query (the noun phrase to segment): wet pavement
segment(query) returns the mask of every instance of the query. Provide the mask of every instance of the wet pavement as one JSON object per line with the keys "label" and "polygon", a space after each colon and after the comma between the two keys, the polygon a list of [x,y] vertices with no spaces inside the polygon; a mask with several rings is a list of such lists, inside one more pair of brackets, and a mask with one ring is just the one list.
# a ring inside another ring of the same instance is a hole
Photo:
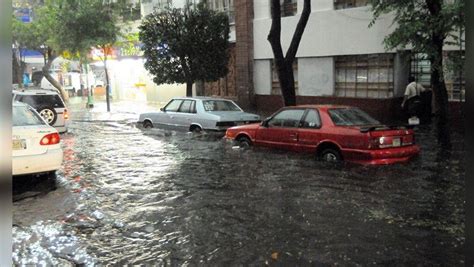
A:
{"label": "wet pavement", "polygon": [[105,103],[98,103],[89,111],[84,109],[84,103],[77,101],[71,107],[71,121],[69,132],[63,135],[64,164],[55,177],[16,177],[14,181],[13,224],[13,262],[19,265],[38,263],[63,266],[128,264],[227,266],[241,265],[262,266],[388,265],[435,265],[462,266],[464,262],[464,167],[465,163],[464,136],[453,132],[453,150],[437,151],[432,126],[417,127],[417,140],[423,150],[421,156],[408,164],[374,167],[346,164],[329,164],[316,161],[309,155],[254,148],[247,150],[235,149],[215,134],[192,134],[159,129],[141,130],[134,124],[139,113],[156,108],[151,105],[121,102],[112,104],[112,113],[105,113]]}

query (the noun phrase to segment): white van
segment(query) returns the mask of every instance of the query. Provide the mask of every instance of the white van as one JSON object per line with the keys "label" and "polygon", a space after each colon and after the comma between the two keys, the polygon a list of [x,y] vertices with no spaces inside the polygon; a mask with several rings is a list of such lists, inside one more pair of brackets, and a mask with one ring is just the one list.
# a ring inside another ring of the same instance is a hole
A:
{"label": "white van", "polygon": [[[50,71],[51,76],[60,83],[63,87],[69,94],[69,96],[74,96],[78,93],[76,92],[81,89],[81,80],[80,73],[78,72],[69,72],[60,75],[60,73],[56,71]],[[41,88],[44,89],[55,89],[55,88],[44,76],[41,81]]]}

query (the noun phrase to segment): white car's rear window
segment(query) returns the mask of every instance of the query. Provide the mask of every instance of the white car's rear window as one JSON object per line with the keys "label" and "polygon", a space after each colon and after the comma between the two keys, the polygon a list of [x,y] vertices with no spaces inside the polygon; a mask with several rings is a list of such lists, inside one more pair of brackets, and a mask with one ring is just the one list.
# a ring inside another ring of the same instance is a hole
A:
{"label": "white car's rear window", "polygon": [[205,111],[241,111],[239,107],[234,104],[234,103],[230,101],[220,100],[205,100],[207,101],[203,101],[203,103]]}
{"label": "white car's rear window", "polygon": [[44,124],[44,122],[41,117],[29,108],[24,106],[13,106],[12,111],[12,120],[13,118],[12,125],[15,126],[23,126],[36,125],[40,125]]}

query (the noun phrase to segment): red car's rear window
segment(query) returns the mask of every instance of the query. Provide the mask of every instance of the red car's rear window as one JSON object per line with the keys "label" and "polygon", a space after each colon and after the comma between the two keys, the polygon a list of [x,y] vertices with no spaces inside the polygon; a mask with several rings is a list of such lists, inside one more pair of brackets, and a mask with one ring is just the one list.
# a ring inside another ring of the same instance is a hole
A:
{"label": "red car's rear window", "polygon": [[329,109],[328,112],[334,124],[340,126],[349,126],[370,125],[376,125],[381,123],[379,122],[363,111],[357,108],[338,108],[334,109]]}

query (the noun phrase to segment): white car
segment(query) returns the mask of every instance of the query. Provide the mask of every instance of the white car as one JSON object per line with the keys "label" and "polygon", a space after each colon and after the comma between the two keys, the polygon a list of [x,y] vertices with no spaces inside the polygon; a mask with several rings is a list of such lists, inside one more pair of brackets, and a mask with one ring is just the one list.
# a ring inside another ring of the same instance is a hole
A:
{"label": "white car", "polygon": [[53,127],[47,124],[41,116],[32,108],[26,104],[15,101],[12,105],[12,175],[19,175],[54,172],[61,167],[63,159],[63,151],[60,144],[60,137],[58,131]]}
{"label": "white car", "polygon": [[261,120],[259,115],[245,112],[234,102],[230,100],[217,98],[205,97],[178,97],[170,100],[167,105],[158,112],[141,113],[137,123],[145,128],[159,127],[161,126],[181,129],[193,132],[199,132],[203,130],[208,131],[224,131],[228,128],[233,126],[251,123],[260,122]]}

